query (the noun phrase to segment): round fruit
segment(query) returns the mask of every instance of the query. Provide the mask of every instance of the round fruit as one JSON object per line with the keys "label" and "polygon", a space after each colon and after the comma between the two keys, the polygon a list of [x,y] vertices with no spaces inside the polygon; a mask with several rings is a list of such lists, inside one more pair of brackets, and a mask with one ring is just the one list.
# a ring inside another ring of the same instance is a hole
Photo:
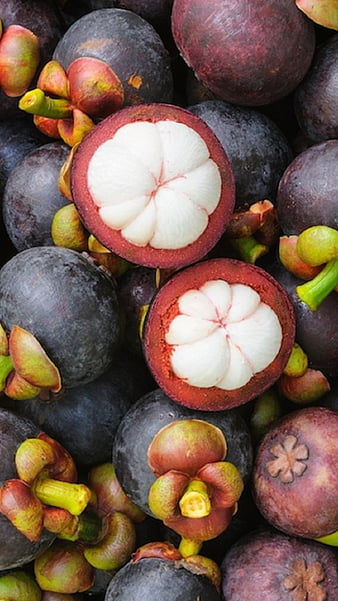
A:
{"label": "round fruit", "polygon": [[172,15],[172,30],[175,41],[183,57],[199,79],[215,94],[220,98],[234,104],[258,106],[271,103],[285,96],[295,89],[302,79],[310,66],[315,47],[315,33],[313,23],[289,0],[274,2],[269,0],[235,0],[228,2],[221,0],[174,0]]}
{"label": "round fruit", "polygon": [[149,307],[144,330],[144,352],[153,376],[161,388],[173,399],[189,407],[202,410],[221,410],[244,404],[272,385],[281,375],[294,342],[295,326],[292,306],[282,286],[261,268],[235,259],[219,258],[204,261],[176,273],[159,290]]}
{"label": "round fruit", "polygon": [[176,268],[199,260],[214,246],[224,232],[233,210],[235,198],[234,177],[230,163],[219,141],[204,121],[190,112],[177,106],[158,103],[125,108],[108,117],[96,126],[84,139],[74,155],[71,172],[71,187],[74,201],[86,227],[104,246],[133,263],[154,267],[165,267]]}
{"label": "round fruit", "polygon": [[125,106],[143,103],[156,102],[171,102],[173,95],[173,78],[169,54],[160,36],[151,24],[139,15],[131,10],[109,7],[91,11],[74,21],[64,34],[56,46],[53,55],[53,59],[58,61],[66,71],[77,58],[93,58],[101,60],[110,67],[122,85]]}
{"label": "round fruit", "polygon": [[258,508],[266,520],[274,527],[290,535],[316,539],[335,533],[338,529],[338,510],[337,497],[338,475],[337,467],[338,445],[337,435],[338,421],[338,412],[322,407],[309,407],[287,414],[272,426],[261,441],[257,450],[253,475],[254,496]]}
{"label": "round fruit", "polygon": [[338,594],[338,569],[336,556],[333,551],[316,542],[303,540],[273,531],[265,527],[254,531],[240,538],[226,553],[221,566],[223,597],[225,601],[262,601],[321,600],[334,601]]}
{"label": "round fruit", "polygon": [[54,215],[60,208],[69,203],[67,199],[60,191],[58,185],[61,169],[69,154],[69,146],[58,141],[54,141],[32,150],[26,156],[22,158],[9,175],[5,186],[3,198],[3,220],[9,237],[16,249],[20,251],[33,246],[51,246],[53,242],[51,234],[51,225]]}
{"label": "round fruit", "polygon": [[68,388],[89,382],[99,376],[110,366],[120,339],[120,317],[115,287],[112,279],[100,268],[84,256],[70,249],[46,246],[29,248],[15,255],[0,269],[0,322],[7,334],[16,325],[31,333],[38,341],[47,355],[59,370],[63,387]]}

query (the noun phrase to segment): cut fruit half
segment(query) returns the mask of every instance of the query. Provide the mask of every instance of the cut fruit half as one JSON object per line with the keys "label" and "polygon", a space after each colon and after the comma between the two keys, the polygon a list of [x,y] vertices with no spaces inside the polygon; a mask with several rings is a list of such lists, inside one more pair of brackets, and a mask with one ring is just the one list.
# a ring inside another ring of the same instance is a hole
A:
{"label": "cut fruit half", "polygon": [[217,138],[204,121],[187,110],[173,105],[159,103],[128,107],[117,112],[100,122],[84,139],[75,153],[71,170],[71,184],[73,199],[86,228],[106,247],[132,263],[153,267],[176,268],[190,264],[204,257],[216,244],[224,232],[233,211],[235,200],[235,186],[232,168],[223,148]]}
{"label": "cut fruit half", "polygon": [[153,300],[146,318],[143,341],[145,356],[155,380],[168,396],[185,406],[200,410],[223,410],[244,404],[271,386],[280,376],[285,366],[295,340],[295,321],[292,306],[286,293],[277,281],[261,268],[235,259],[219,258],[203,261],[174,274],[159,290]]}

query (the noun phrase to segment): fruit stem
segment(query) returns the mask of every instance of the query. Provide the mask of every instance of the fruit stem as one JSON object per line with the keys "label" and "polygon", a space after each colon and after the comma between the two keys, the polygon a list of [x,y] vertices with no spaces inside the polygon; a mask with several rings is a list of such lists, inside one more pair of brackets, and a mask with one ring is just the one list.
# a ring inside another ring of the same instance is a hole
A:
{"label": "fruit stem", "polygon": [[179,502],[179,506],[181,511],[182,516],[192,518],[199,518],[208,516],[211,511],[211,504],[207,486],[203,481],[195,479],[197,480],[191,480]]}
{"label": "fruit stem", "polygon": [[307,304],[312,311],[316,310],[330,293],[335,289],[338,284],[338,259],[331,259],[323,268],[318,275],[312,279],[296,287],[297,294],[301,300]]}
{"label": "fruit stem", "polygon": [[248,263],[253,264],[262,256],[264,256],[270,250],[267,246],[258,242],[257,241],[254,236],[250,235],[245,237],[232,239],[230,240],[231,244],[236,252],[238,252],[242,260]]}
{"label": "fruit stem", "polygon": [[80,515],[87,506],[91,499],[92,493],[90,489],[83,484],[67,482],[57,480],[42,476],[36,479],[33,486],[34,492],[36,496],[43,504],[63,508],[73,515]]}
{"label": "fruit stem", "polygon": [[203,542],[198,540],[190,539],[182,537],[178,549],[181,554],[184,558],[194,555],[198,555],[201,549]]}
{"label": "fruit stem", "polygon": [[73,109],[71,102],[69,100],[61,98],[52,98],[48,96],[47,97],[41,89],[37,88],[29,91],[22,96],[19,102],[19,108],[25,112],[47,118],[58,119],[64,119],[72,117]]}

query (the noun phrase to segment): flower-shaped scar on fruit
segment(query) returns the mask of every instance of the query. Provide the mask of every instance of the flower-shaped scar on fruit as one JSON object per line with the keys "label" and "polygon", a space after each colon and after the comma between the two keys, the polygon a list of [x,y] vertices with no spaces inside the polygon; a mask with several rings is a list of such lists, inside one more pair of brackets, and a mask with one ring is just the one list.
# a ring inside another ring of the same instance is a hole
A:
{"label": "flower-shaped scar on fruit", "polygon": [[240,405],[250,400],[272,385],[280,376],[293,346],[295,330],[294,315],[289,299],[279,283],[261,268],[234,259],[212,259],[189,267],[173,275],[159,290],[154,298],[146,317],[143,340],[146,359],[152,372],[160,387],[174,400],[188,407],[204,410],[221,410]]}
{"label": "flower-shaped scar on fruit", "polygon": [[176,106],[158,103],[125,108],[103,120],[83,140],[76,151],[71,165],[71,187],[74,202],[86,227],[104,246],[133,263],[155,267],[175,268],[194,262],[207,254],[221,237],[233,211],[235,197],[234,176],[228,159],[216,136],[202,120],[188,111]]}
{"label": "flower-shaped scar on fruit", "polygon": [[185,419],[175,421],[162,428],[154,437],[148,449],[148,463],[157,477],[150,488],[148,499],[150,510],[169,527],[182,536],[180,548],[183,554],[195,554],[199,549],[203,541],[209,540],[221,534],[228,526],[237,508],[237,502],[242,493],[244,485],[240,472],[234,464],[225,460],[227,449],[226,440],[221,430],[213,424],[197,419]]}

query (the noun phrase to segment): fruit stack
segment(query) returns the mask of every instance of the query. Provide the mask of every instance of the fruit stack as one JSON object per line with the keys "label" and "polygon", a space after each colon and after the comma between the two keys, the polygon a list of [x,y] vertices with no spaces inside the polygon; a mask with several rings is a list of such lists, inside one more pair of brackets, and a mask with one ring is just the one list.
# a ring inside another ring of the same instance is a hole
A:
{"label": "fruit stack", "polygon": [[1,199],[0,310],[0,598],[9,601],[142,601],[152,595],[163,601],[338,601],[338,65],[338,0],[234,0],[230,3],[219,0],[0,0],[0,195]]}

